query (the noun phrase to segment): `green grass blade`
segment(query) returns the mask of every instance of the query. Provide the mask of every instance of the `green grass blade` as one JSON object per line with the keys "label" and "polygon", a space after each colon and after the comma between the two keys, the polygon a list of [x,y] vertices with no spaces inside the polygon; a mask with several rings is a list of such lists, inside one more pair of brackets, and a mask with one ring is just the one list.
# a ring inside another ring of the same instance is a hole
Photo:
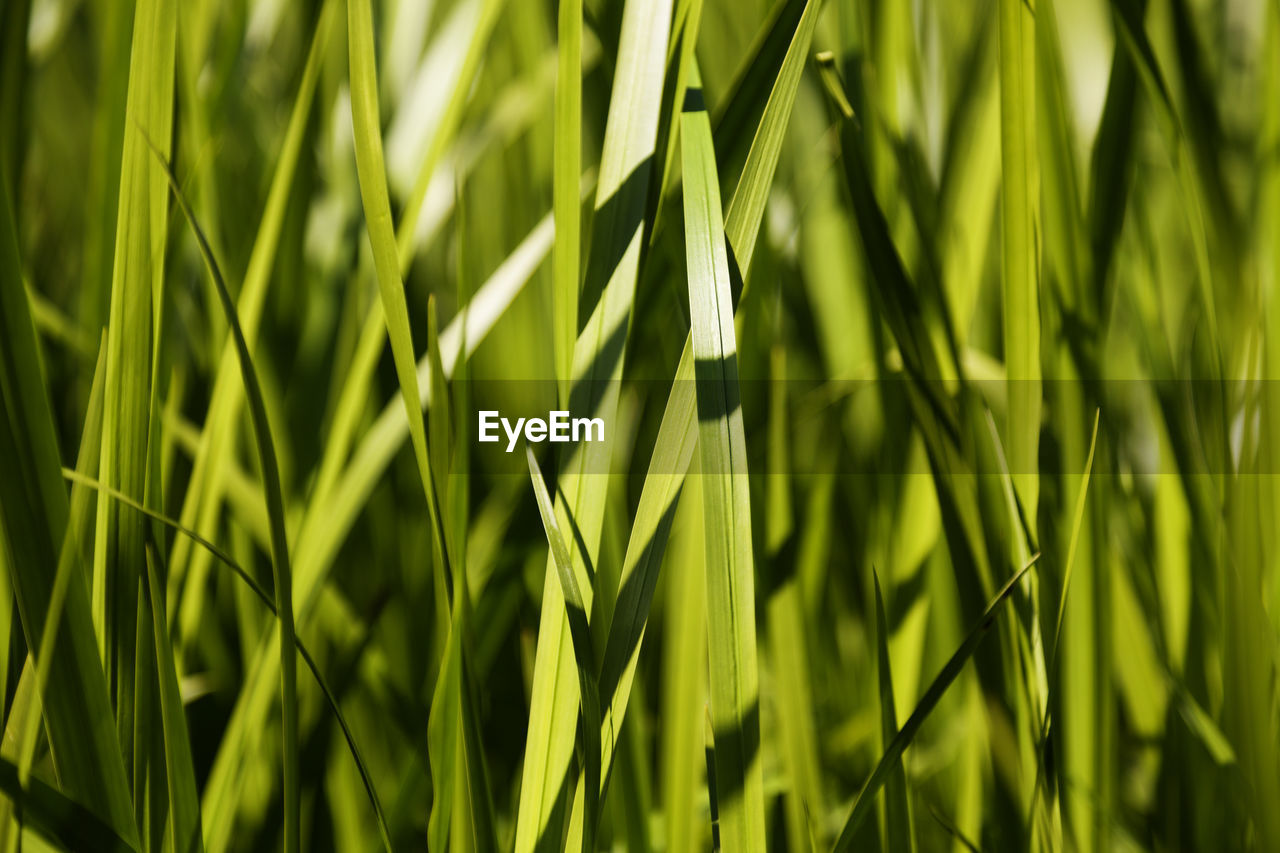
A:
{"label": "green grass blade", "polygon": [[693,348],[699,420],[699,443],[706,515],[707,586],[711,700],[722,838],[726,847],[735,850],[763,849],[765,831],[759,725],[759,702],[754,601],[754,561],[751,544],[746,452],[739,398],[737,362],[728,261],[709,120],[701,99],[700,82],[695,71],[681,121],[685,219]]}
{"label": "green grass blade", "polygon": [[166,778],[169,807],[168,832],[172,850],[199,853],[204,850],[195,773],[185,712],[178,682],[173,649],[169,637],[164,605],[164,589],[156,568],[157,558],[154,547],[147,544],[146,586],[148,591],[159,687],[159,699],[166,763]]}
{"label": "green grass blade", "polygon": [[701,845],[704,834],[698,807],[700,781],[705,768],[706,622],[706,576],[704,565],[702,478],[696,475],[696,467],[684,485],[684,501],[680,502],[673,538],[667,573],[661,685],[660,775],[668,850],[693,850]]}
{"label": "green grass blade", "polygon": [[[671,0],[643,4],[635,0],[625,6],[596,197],[594,235],[587,263],[584,292],[593,308],[575,346],[573,378],[582,390],[571,402],[575,415],[614,421],[643,243],[650,174],[654,167],[671,13]],[[544,584],[526,750],[517,823],[516,850],[525,853],[539,844],[554,844],[547,830],[562,801],[561,787],[569,770],[576,718],[575,685],[570,668],[561,664],[573,653],[561,589],[548,570]],[[590,585],[583,582],[589,566],[597,562],[608,480],[614,435],[607,432],[604,441],[581,444],[562,465],[557,481],[557,520],[565,528],[571,518],[578,527],[584,548],[574,548],[571,554],[588,609],[592,605]]]}
{"label": "green grass blade", "polygon": [[915,709],[890,743],[856,799],[835,846],[835,851],[849,850],[859,828],[874,805],[876,793],[885,785],[906,748],[914,739],[922,725],[974,652],[989,628],[993,625],[1000,606],[1040,557],[1036,555],[1010,578],[991,601],[976,624],[971,627],[960,645],[922,695]]}
{"label": "green grass blade", "polygon": [[1039,258],[1039,175],[1035,123],[1036,99],[1034,85],[1037,67],[1034,12],[1027,0],[998,0],[1002,186],[1001,191],[1001,276],[1004,302],[1003,319],[1005,359],[1009,400],[1005,436],[1010,468],[1023,513],[1034,527],[1038,503],[1038,453],[1041,405]]}
{"label": "green grass blade", "polygon": [[536,500],[566,605],[578,676],[583,741],[581,753],[585,790],[585,814],[581,850],[594,852],[600,783],[600,749],[599,745],[600,711],[597,680],[594,674],[595,660],[586,605],[573,568],[569,550],[557,523],[555,510],[531,447],[525,447]]}
{"label": "green grass blade", "polygon": [[[53,418],[44,387],[34,329],[24,291],[16,234],[7,188],[0,181],[0,458],[7,460],[5,477],[0,477],[0,535],[11,586],[28,649],[41,649],[54,590],[55,570],[69,515],[65,489],[52,478],[60,467]],[[54,764],[69,792],[131,844],[136,845],[137,834],[120,745],[116,735],[108,688],[101,664],[84,575],[71,571],[67,576],[60,637],[46,662],[48,683],[41,699]]]}
{"label": "green grass blade", "polygon": [[558,9],[558,66],[555,101],[555,133],[553,203],[556,226],[556,242],[554,254],[554,343],[561,405],[567,405],[571,386],[574,349],[578,334],[578,308],[581,231],[578,185],[581,167],[582,105],[582,58],[582,0],[563,0]]}
{"label": "green grass blade", "polygon": [[[167,158],[172,131],[177,7],[168,0],[142,0],[135,8],[127,103],[128,122],[125,131],[109,315],[108,348],[100,479],[135,497],[146,498],[160,484],[148,484],[156,342],[160,334],[164,288],[164,258],[168,221],[167,189],[163,173],[154,164],[145,138],[156,139]],[[140,515],[118,505],[99,504],[96,524],[94,574],[94,611],[126,763],[135,780],[141,777],[132,766],[133,756],[137,614],[144,550],[145,525]],[[143,805],[134,802],[139,815]]]}
{"label": "green grass blade", "polygon": [[262,392],[250,352],[238,319],[234,302],[228,290],[217,262],[202,231],[161,151],[153,148],[153,152],[163,168],[177,201],[197,240],[203,259],[214,282],[235,343],[259,461],[270,526],[275,600],[280,622],[279,654],[281,670],[283,766],[283,848],[289,853],[295,853],[300,843],[300,797],[298,755],[298,716],[293,591],[280,472]]}
{"label": "green grass blade", "polygon": [[[887,850],[910,852],[916,849],[910,811],[907,779],[900,754],[890,766],[885,784],[885,837]],[[879,580],[873,569],[877,654],[880,706],[881,734],[886,750],[898,732],[889,655],[888,628]]]}
{"label": "green grass blade", "polygon": [[442,572],[445,556],[437,536],[441,526],[417,379],[414,351],[387,186],[380,126],[372,15],[369,0],[347,0],[352,119],[361,194],[383,310],[415,456],[426,499],[435,548],[435,563]]}
{"label": "green grass blade", "polygon": [[752,265],[757,237],[799,86],[801,76],[808,59],[809,49],[822,7],[822,0],[808,0],[788,46],[777,77],[773,82],[759,125],[753,137],[742,174],[737,184],[724,220],[724,229],[744,280]]}
{"label": "green grass blade", "polygon": [[[601,695],[606,701],[602,723],[603,777],[607,785],[618,734],[622,725],[666,542],[696,441],[694,365],[691,341],[687,336],[665,406],[625,555],[620,580],[620,595],[606,641],[601,677]],[[735,251],[756,235],[764,214],[767,193],[753,187],[771,181],[781,152],[781,142],[800,77],[789,73],[777,81],[750,149],[753,153],[738,185],[742,200],[736,194],[727,214],[726,232]],[[813,29],[811,25],[795,30],[784,61],[802,66]],[[775,18],[768,26],[769,40],[786,31],[784,20]],[[581,786],[575,800],[572,827],[580,821]],[[733,101],[744,97],[755,89],[737,87]],[[749,260],[738,267],[745,278],[750,268]],[[805,8],[816,17],[816,2]]]}

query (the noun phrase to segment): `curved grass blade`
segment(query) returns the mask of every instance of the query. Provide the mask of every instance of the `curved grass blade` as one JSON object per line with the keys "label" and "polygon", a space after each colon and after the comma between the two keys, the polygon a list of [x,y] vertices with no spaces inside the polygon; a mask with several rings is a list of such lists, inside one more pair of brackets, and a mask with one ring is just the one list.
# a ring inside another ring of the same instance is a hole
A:
{"label": "curved grass blade", "polygon": [[211,249],[168,164],[159,149],[152,146],[152,151],[163,168],[174,195],[197,240],[202,256],[215,285],[235,343],[260,465],[270,526],[272,560],[274,568],[275,598],[281,628],[279,646],[282,683],[283,803],[283,849],[288,853],[297,853],[300,841],[300,795],[298,757],[298,722],[294,617],[292,599],[292,584],[280,474],[261,388],[237,314],[235,306]]}
{"label": "curved grass blade", "polygon": [[957,650],[946,663],[921,697],[915,709],[889,745],[856,799],[835,845],[835,851],[846,851],[850,849],[861,824],[873,807],[876,793],[884,786],[907,746],[911,744],[922,725],[972,655],[994,621],[1000,606],[1040,557],[1038,553],[1007,581],[988,605],[980,618],[968,632]]}
{"label": "curved grass blade", "polygon": [[[94,479],[64,468],[61,473],[65,479],[92,489],[112,499],[123,503],[152,520],[166,526],[190,540],[232,571],[262,602],[275,618],[279,621],[279,612],[270,592],[264,589],[252,575],[227,553],[192,529],[185,527],[178,521],[146,507],[125,494]],[[322,675],[314,658],[300,638],[295,638],[297,651],[312,673],[342,731],[352,758],[360,774],[374,812],[385,849],[391,851],[390,833],[380,802],[363,758],[334,694]]]}
{"label": "curved grass blade", "polygon": [[760,747],[754,577],[746,451],[738,384],[737,359],[727,251],[709,119],[701,101],[700,80],[695,66],[681,122],[686,246],[702,483],[706,516],[707,589],[711,700],[721,833],[728,850],[763,849],[765,834],[762,766]]}
{"label": "curved grass blade", "polygon": [[[307,131],[329,37],[340,0],[325,0],[310,46],[237,299],[237,314],[246,340],[252,347],[257,339],[271,275],[282,238],[288,206],[303,157]],[[242,395],[235,341],[228,335],[222,346],[208,408],[179,518],[186,526],[211,534],[217,527],[225,480],[220,473],[235,460],[232,451],[241,425],[240,411]],[[203,614],[201,596],[179,596],[182,587],[200,588],[208,565],[202,551],[191,552],[189,539],[179,538],[174,542],[168,563],[172,575],[170,607],[176,607],[180,637],[194,637]],[[223,832],[222,820],[229,810],[215,806],[206,813],[214,838]]]}
{"label": "curved grass blade", "polygon": [[573,568],[569,550],[557,523],[555,510],[532,449],[526,445],[526,453],[535,496],[566,606],[578,675],[582,720],[582,746],[580,758],[584,768],[585,802],[585,817],[582,835],[582,851],[594,851],[600,784],[600,710],[597,679],[594,674],[595,661],[586,606]]}

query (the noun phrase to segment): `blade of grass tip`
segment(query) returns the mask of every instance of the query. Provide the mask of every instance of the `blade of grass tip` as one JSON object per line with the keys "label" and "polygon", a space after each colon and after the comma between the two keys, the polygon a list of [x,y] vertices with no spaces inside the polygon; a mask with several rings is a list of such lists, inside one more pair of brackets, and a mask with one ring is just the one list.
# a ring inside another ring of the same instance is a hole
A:
{"label": "blade of grass tip", "polygon": [[553,265],[556,372],[561,406],[567,408],[572,378],[573,352],[578,333],[578,302],[581,231],[578,185],[581,166],[582,105],[581,82],[582,0],[560,0],[558,16],[558,66],[556,82],[553,175],[553,202],[556,233]]}
{"label": "blade of grass tip", "polygon": [[[596,194],[594,228],[583,290],[591,310],[574,353],[574,413],[613,424],[616,414],[646,224],[650,176],[654,169],[672,10],[672,1],[646,2],[632,1],[625,4]],[[573,673],[564,661],[573,653],[560,585],[553,579],[549,558],[541,605],[515,846],[520,853],[550,842],[548,828],[565,801],[564,789],[576,800],[576,784],[565,785],[574,748],[577,714]],[[589,613],[594,595],[588,576],[597,560],[605,509],[615,430],[606,430],[604,440],[577,445],[561,464],[556,483],[558,524],[567,529],[571,520],[577,527],[571,559]]]}
{"label": "blade of grass tip", "polygon": [[[61,470],[64,479],[93,490],[113,500],[123,503],[153,521],[163,525],[186,538],[209,554],[216,562],[231,570],[257,597],[278,621],[279,613],[271,593],[262,587],[257,580],[230,555],[192,529],[183,526],[181,522],[149,508],[125,494],[78,472],[65,468]],[[386,849],[391,850],[389,829],[364,759],[337,701],[336,696],[328,685],[307,647],[300,638],[296,638],[296,650],[311,671],[344,735],[349,751],[360,774],[379,825],[379,830]]]}
{"label": "blade of grass tip", "polygon": [[922,695],[915,709],[886,749],[855,801],[834,848],[837,852],[849,850],[860,826],[874,806],[875,796],[888,780],[893,768],[950,685],[959,674],[994,621],[1000,606],[1040,557],[1038,553],[1007,581],[990,602],[977,622],[970,629],[959,647],[948,660]]}
{"label": "blade of grass tip", "polygon": [[[65,487],[52,478],[60,467],[54,422],[41,371],[35,332],[23,286],[17,236],[6,183],[0,179],[0,458],[5,460],[5,475],[0,478],[0,541],[27,648],[40,650],[47,628],[46,621],[54,595],[55,572],[69,514]],[[102,667],[84,574],[68,572],[62,612],[61,642],[55,643],[46,659],[48,684],[40,699],[54,766],[69,794],[80,800],[133,846],[137,837],[126,772],[114,724],[108,684]]]}
{"label": "blade of grass tip", "polygon": [[581,850],[594,852],[600,783],[600,712],[597,681],[594,675],[594,656],[586,607],[572,564],[569,551],[558,525],[555,510],[531,447],[526,446],[526,453],[536,499],[566,606],[578,675],[582,718],[582,741],[581,760],[583,764],[586,805]]}
{"label": "blade of grass tip", "polygon": [[170,815],[168,820],[169,840],[173,851],[190,851],[198,853],[204,849],[194,765],[186,719],[164,607],[164,590],[156,569],[157,557],[154,546],[147,544],[146,583],[151,605],[152,626],[159,686],[159,698],[166,764],[166,776]]}
{"label": "blade of grass tip", "polygon": [[280,622],[280,661],[282,681],[283,807],[283,849],[289,853],[297,853],[300,841],[300,796],[298,754],[298,722],[294,617],[292,601],[292,584],[280,474],[261,388],[237,314],[235,306],[212,251],[167,162],[160,151],[153,146],[152,150],[163,169],[178,204],[196,239],[206,266],[216,288],[235,343],[259,461],[270,526],[272,561],[274,569],[275,600]]}
{"label": "blade of grass tip", "polygon": [[1001,274],[1004,295],[1003,328],[1008,391],[1006,441],[1015,489],[1026,516],[1034,525],[1038,502],[1037,462],[1041,411],[1040,369],[1038,168],[1035,133],[1035,16],[1027,0],[998,0],[999,62],[1002,173],[1001,208],[1002,233]]}
{"label": "blade of grass tip", "polygon": [[[910,814],[907,780],[900,754],[891,764],[885,786],[885,837],[888,850],[908,852],[916,849]],[[886,749],[898,732],[888,646],[888,627],[878,575],[873,569],[879,690],[880,700],[881,733]]]}
{"label": "blade of grass tip", "polygon": [[1050,649],[1050,669],[1056,657],[1059,644],[1074,559],[1082,524],[1086,500],[1096,448],[1100,416],[1100,410],[1096,409],[1089,449],[1074,510],[1072,524],[1063,572],[1062,586],[1055,624],[1053,639]]}
{"label": "blade of grass tip", "polygon": [[709,119],[701,99],[701,82],[695,65],[681,121],[681,133],[687,261],[695,375],[706,524],[707,585],[711,707],[716,743],[716,768],[720,791],[721,834],[727,848],[734,850],[763,849],[765,831],[762,764],[759,754],[760,745],[754,577],[746,451],[739,394],[736,348],[728,260]]}

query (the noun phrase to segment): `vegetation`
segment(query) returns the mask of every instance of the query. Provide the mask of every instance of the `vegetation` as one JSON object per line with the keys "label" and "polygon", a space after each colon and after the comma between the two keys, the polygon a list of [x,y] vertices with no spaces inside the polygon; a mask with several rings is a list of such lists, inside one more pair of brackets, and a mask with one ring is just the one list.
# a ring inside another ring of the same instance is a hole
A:
{"label": "vegetation", "polygon": [[[1280,33],[1278,0],[923,0],[435,0],[5,0],[0,7],[0,605],[0,849],[225,850],[1280,850]],[[604,428],[594,441],[478,440],[478,412],[498,422],[554,412]]]}

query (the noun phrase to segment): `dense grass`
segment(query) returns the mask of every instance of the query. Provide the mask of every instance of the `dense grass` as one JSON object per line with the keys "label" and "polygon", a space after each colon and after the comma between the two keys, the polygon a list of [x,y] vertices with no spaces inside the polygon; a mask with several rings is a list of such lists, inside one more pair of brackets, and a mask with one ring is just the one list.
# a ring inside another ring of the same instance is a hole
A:
{"label": "dense grass", "polygon": [[[480,849],[1280,850],[1280,4],[1275,0],[929,0],[913,3],[800,0],[307,0],[6,0],[0,8],[0,599],[0,849],[239,850]],[[477,411],[535,417],[557,407],[606,422],[605,441],[505,448],[477,442]]]}

